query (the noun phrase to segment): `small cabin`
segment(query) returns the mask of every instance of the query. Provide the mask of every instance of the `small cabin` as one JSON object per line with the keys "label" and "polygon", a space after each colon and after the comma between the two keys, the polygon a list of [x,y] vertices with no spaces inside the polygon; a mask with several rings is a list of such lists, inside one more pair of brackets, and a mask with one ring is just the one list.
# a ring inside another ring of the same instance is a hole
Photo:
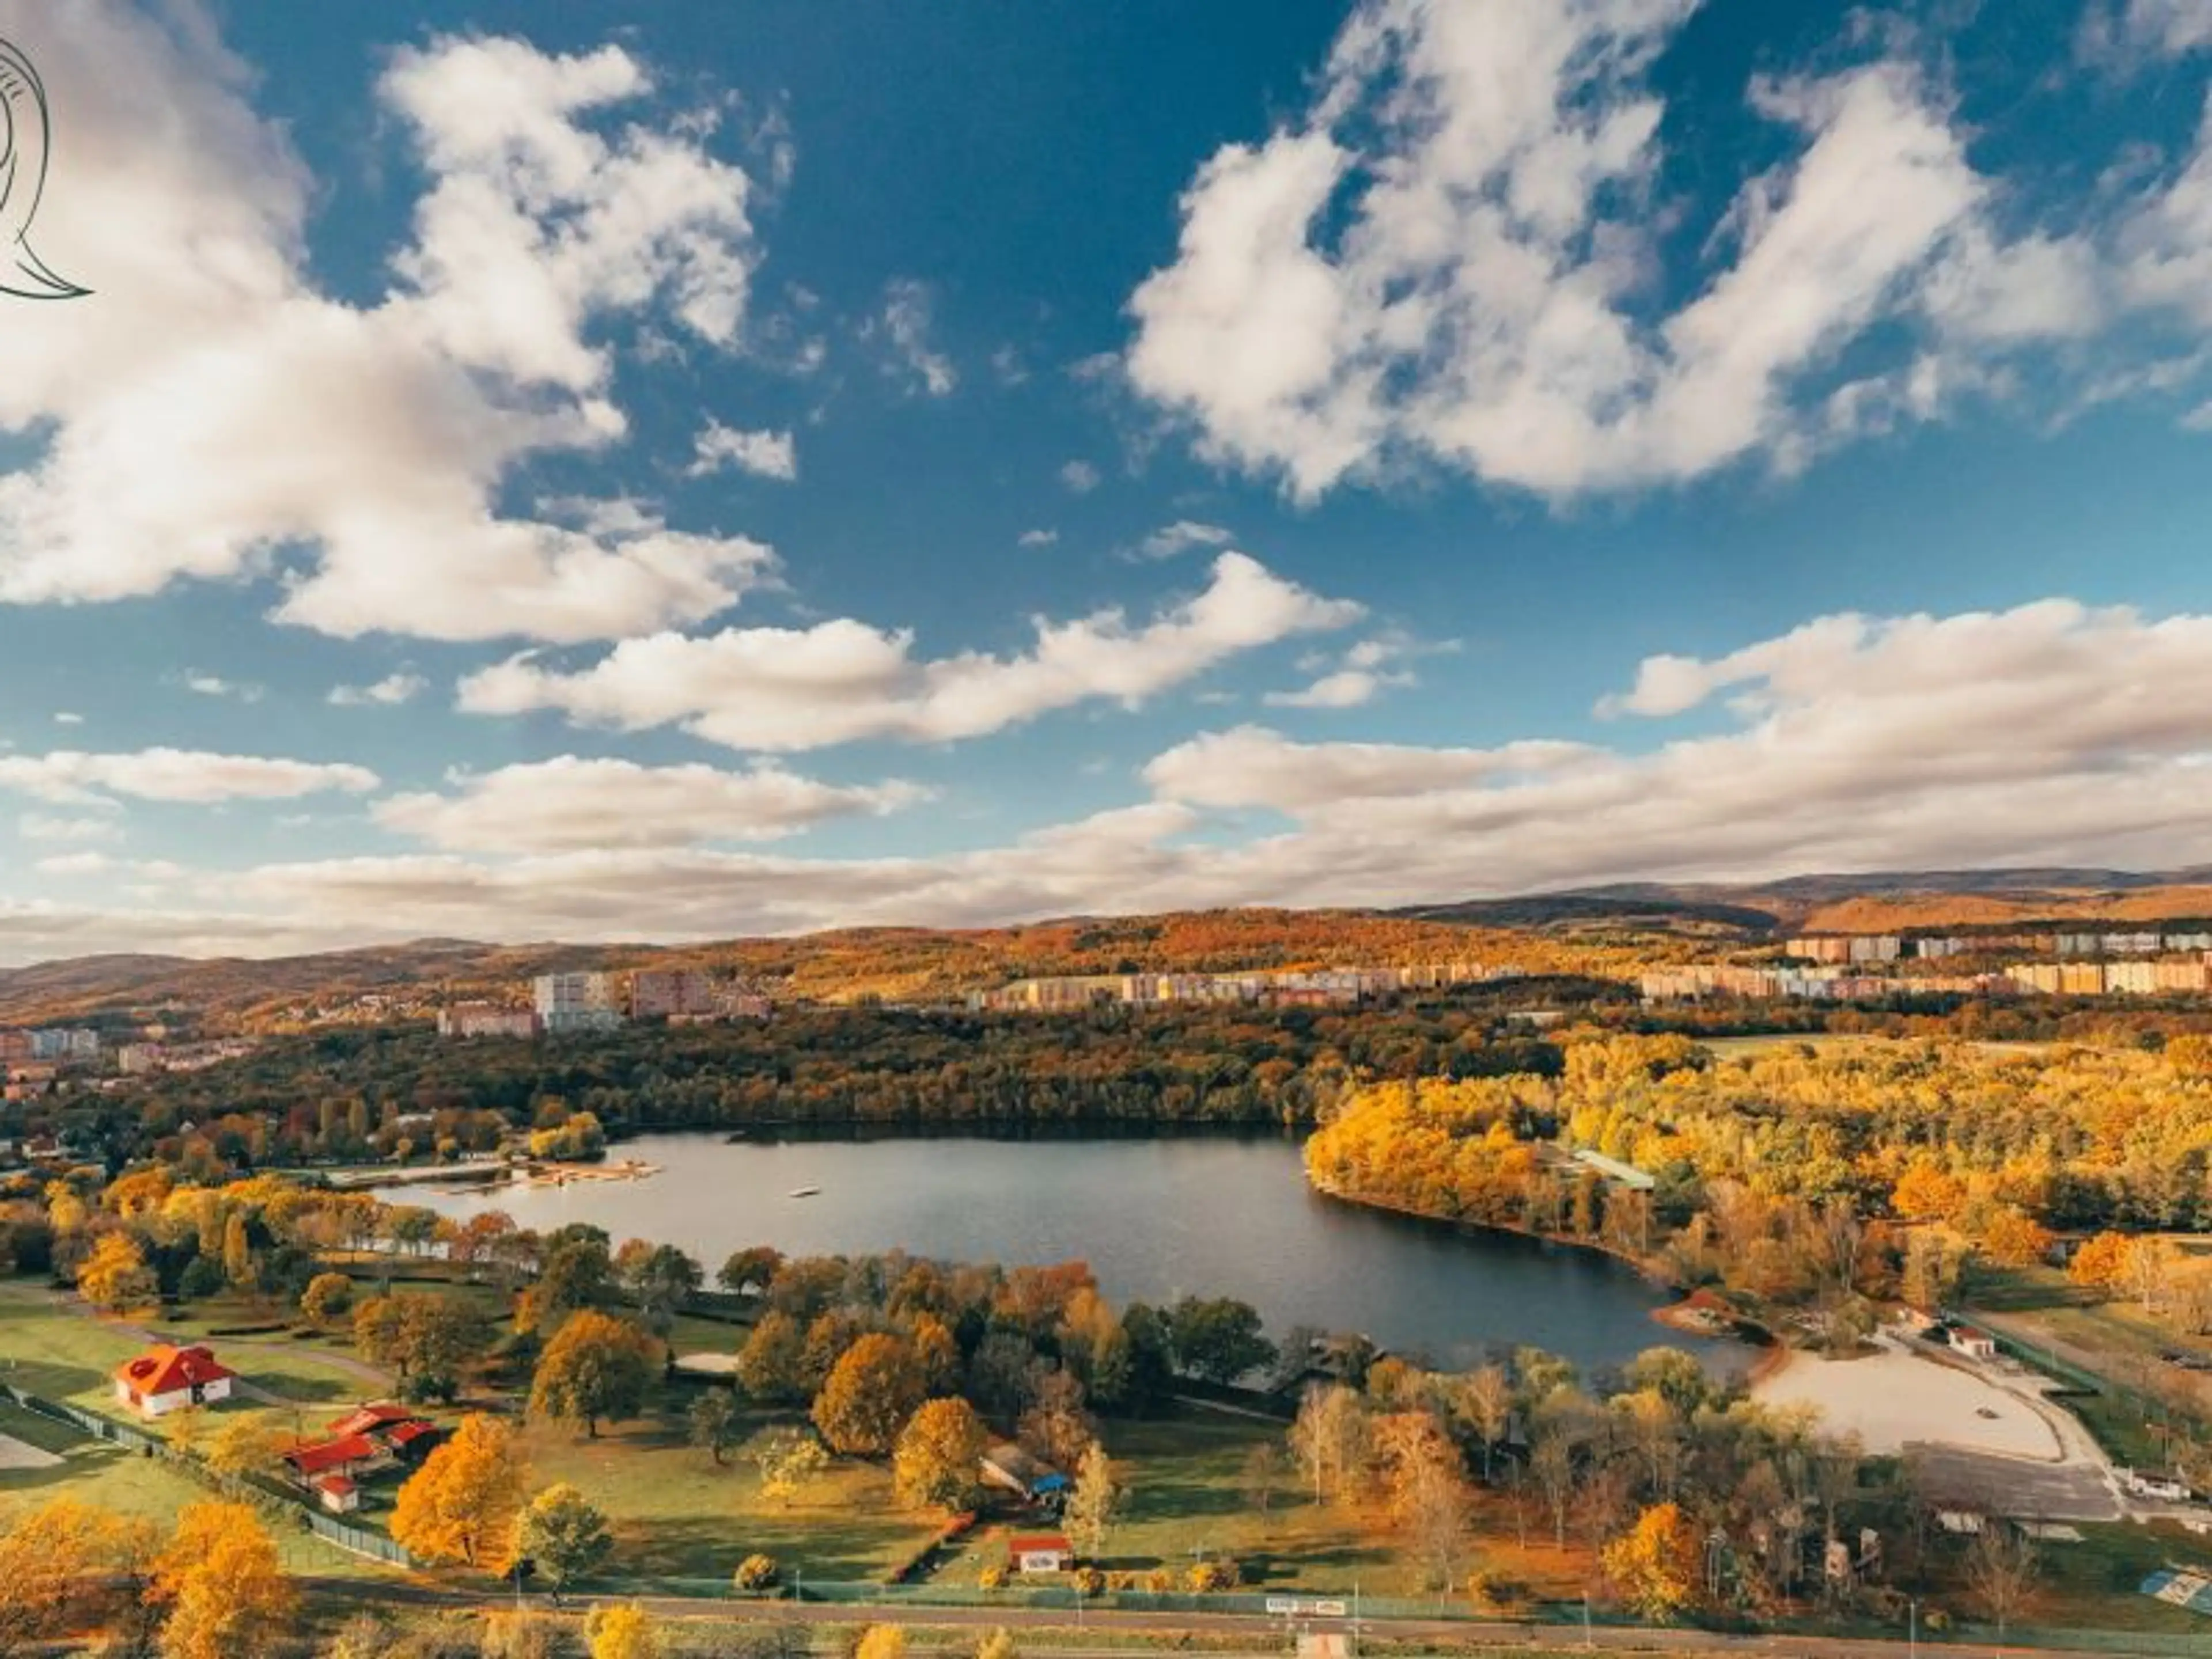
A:
{"label": "small cabin", "polygon": [[1980,1361],[1994,1360],[1997,1355],[1997,1344],[1992,1334],[1978,1328],[1962,1325],[1952,1328],[1949,1340],[1954,1349],[1969,1358]]}
{"label": "small cabin", "polygon": [[1023,1575],[1066,1571],[1073,1565],[1074,1555],[1071,1542],[1063,1534],[1017,1535],[1008,1540],[1008,1565],[1014,1572]]}
{"label": "small cabin", "polygon": [[230,1397],[234,1374],[216,1361],[210,1349],[201,1346],[179,1347],[159,1344],[118,1367],[112,1375],[116,1400],[142,1418],[154,1419],[179,1409],[218,1402]]}
{"label": "small cabin", "polygon": [[2138,1496],[2167,1502],[2188,1502],[2193,1494],[2188,1479],[2177,1471],[2160,1469],[2149,1470],[2130,1469],[2124,1474],[2124,1483],[2130,1492]]}
{"label": "small cabin", "polygon": [[353,1479],[343,1474],[329,1474],[318,1478],[313,1484],[319,1502],[325,1510],[335,1514],[349,1513],[358,1510],[361,1501],[360,1488]]}

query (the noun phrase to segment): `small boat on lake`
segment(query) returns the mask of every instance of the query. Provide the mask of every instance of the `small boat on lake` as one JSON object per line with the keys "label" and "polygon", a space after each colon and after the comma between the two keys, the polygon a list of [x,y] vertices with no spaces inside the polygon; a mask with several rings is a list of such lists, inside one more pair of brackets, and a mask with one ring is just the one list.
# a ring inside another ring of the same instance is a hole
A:
{"label": "small boat on lake", "polygon": [[817,1195],[822,1189],[817,1186],[806,1186],[793,1189],[788,1195],[794,1199],[801,1199]]}

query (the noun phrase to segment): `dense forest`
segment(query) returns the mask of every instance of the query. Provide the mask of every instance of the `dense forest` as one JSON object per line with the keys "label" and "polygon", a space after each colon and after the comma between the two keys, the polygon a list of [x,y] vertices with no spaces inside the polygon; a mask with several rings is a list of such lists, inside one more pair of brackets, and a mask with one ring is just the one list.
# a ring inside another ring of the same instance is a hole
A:
{"label": "dense forest", "polygon": [[121,1091],[16,1109],[126,1158],[153,1151],[196,1167],[240,1169],[372,1154],[490,1146],[506,1127],[554,1125],[572,1113],[589,1113],[611,1133],[684,1127],[986,1124],[1008,1127],[1081,1121],[1233,1125],[1310,1123],[1363,1079],[1557,1071],[1559,1050],[1511,1025],[1502,1010],[1534,996],[1566,1001],[1622,996],[1617,986],[1537,980],[1382,1009],[1313,1010],[1196,1006],[1052,1018],[861,1009],[795,1011],[764,1024],[630,1027],[612,1035],[562,1039],[440,1041],[423,1027],[346,1030],[274,1041],[247,1058],[203,1071],[149,1077]]}

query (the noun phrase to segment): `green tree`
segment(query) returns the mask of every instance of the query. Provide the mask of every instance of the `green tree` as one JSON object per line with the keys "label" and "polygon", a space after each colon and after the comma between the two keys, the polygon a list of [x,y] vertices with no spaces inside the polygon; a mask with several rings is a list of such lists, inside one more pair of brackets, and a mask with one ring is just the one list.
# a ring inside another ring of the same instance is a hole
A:
{"label": "green tree", "polygon": [[736,1443],[740,1432],[740,1417],[733,1396],[728,1390],[714,1387],[697,1396],[687,1413],[688,1437],[690,1443],[708,1450],[716,1466],[723,1465],[726,1451]]}
{"label": "green tree", "polygon": [[1279,1356],[1274,1345],[1265,1339],[1261,1316],[1249,1304],[1230,1297],[1207,1299],[1188,1297],[1178,1303],[1168,1318],[1175,1356],[1182,1370],[1218,1384],[1227,1384],[1249,1372],[1274,1364]]}
{"label": "green tree", "polygon": [[529,1402],[530,1414],[584,1426],[588,1437],[596,1437],[600,1420],[629,1419],[638,1414],[654,1381],[660,1358],[660,1344],[635,1325],[594,1311],[574,1313],[548,1344],[537,1368]]}
{"label": "green tree", "polygon": [[514,1559],[531,1560],[553,1592],[556,1605],[564,1589],[594,1571],[611,1553],[613,1541],[604,1516],[575,1486],[563,1481],[542,1490],[518,1515],[513,1551]]}

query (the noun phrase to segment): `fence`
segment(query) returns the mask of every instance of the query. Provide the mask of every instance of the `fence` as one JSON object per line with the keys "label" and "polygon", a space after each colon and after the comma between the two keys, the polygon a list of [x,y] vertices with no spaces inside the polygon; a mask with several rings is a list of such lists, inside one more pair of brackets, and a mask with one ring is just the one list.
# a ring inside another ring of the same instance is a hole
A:
{"label": "fence", "polygon": [[[762,1598],[734,1595],[726,1581],[664,1577],[635,1587],[653,1595],[730,1601],[734,1610],[758,1599],[799,1599],[830,1608],[950,1607],[1064,1612],[1073,1623],[1079,1612],[1239,1615],[1299,1623],[1345,1624],[1356,1613],[1361,1621],[1419,1620],[1465,1626],[1451,1644],[1482,1638],[1530,1645],[1588,1624],[1597,1628],[1642,1628],[1642,1622],[1625,1611],[1584,1607],[1580,1601],[1540,1603],[1510,1619],[1478,1613],[1458,1599],[1270,1594],[1258,1591],[1206,1594],[1113,1591],[1078,1598],[1070,1585],[1008,1586],[994,1591],[960,1586],[805,1579]],[[2008,1626],[2001,1644],[1993,1627],[1967,1624],[1932,1631],[1923,1622],[1917,1635],[1923,1649],[2051,1648],[2144,1659],[2203,1659],[2211,1650],[2204,1633],[2133,1632],[2021,1626]],[[1714,1634],[1835,1640],[1856,1638],[1903,1644],[1905,1626],[1849,1620],[1714,1627]]]}
{"label": "fence", "polygon": [[[307,1529],[340,1548],[404,1568],[415,1565],[408,1552],[387,1536],[343,1522],[313,1508],[295,1490],[273,1478],[249,1474],[237,1478],[231,1485],[247,1488],[262,1500],[260,1506],[299,1520]],[[194,1478],[212,1485],[218,1484],[212,1472],[190,1458],[176,1456],[162,1439],[139,1429],[63,1402],[53,1401],[0,1382],[0,1393],[22,1409],[72,1425],[90,1436],[145,1455],[163,1455]]]}

